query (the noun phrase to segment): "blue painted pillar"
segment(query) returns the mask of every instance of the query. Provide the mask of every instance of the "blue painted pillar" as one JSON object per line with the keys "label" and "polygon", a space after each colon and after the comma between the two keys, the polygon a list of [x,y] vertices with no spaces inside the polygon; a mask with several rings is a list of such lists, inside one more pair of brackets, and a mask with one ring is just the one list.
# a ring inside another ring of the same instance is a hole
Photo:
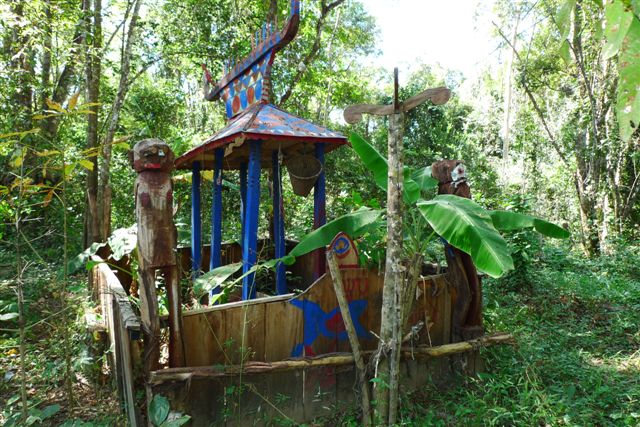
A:
{"label": "blue painted pillar", "polygon": [[240,238],[241,244],[244,244],[244,231],[245,219],[246,205],[247,183],[247,163],[241,163],[240,168],[240,192],[241,198],[240,209],[241,231],[241,236]]}
{"label": "blue painted pillar", "polygon": [[[319,143],[315,145],[315,154],[316,158],[321,164],[323,169],[316,182],[314,188],[314,222],[313,227],[315,230],[326,223],[326,201],[325,182],[324,159],[324,143]],[[315,261],[314,278],[316,279],[326,272],[326,261],[324,251],[323,249],[318,249],[315,254]]]}
{"label": "blue painted pillar", "polygon": [[[222,216],[222,169],[224,153],[224,148],[219,148],[215,150],[215,156],[213,176],[212,202],[211,217],[211,244],[209,270],[213,270],[221,265]],[[219,286],[212,290],[214,294],[220,292]]]}
{"label": "blue painted pillar", "polygon": [[192,268],[192,278],[194,279],[198,276],[201,265],[201,260],[202,256],[201,249],[201,197],[200,188],[201,176],[200,174],[201,166],[199,162],[194,162],[192,168],[192,192],[191,227],[191,246]]}
{"label": "blue painted pillar", "polygon": [[[286,255],[284,225],[281,171],[277,151],[272,151],[273,193],[273,220],[274,234],[275,258],[281,258]],[[281,295],[287,293],[286,276],[285,265],[280,261],[276,266],[275,270],[276,274],[276,294]]]}
{"label": "blue painted pillar", "polygon": [[[257,238],[259,213],[260,195],[261,147],[261,141],[252,141],[247,142],[249,146],[249,157],[246,201],[245,210],[245,220],[242,252],[243,256],[243,274],[250,270],[257,262]],[[255,274],[251,273],[243,278],[243,283],[242,296],[243,300],[252,299],[256,297]]]}

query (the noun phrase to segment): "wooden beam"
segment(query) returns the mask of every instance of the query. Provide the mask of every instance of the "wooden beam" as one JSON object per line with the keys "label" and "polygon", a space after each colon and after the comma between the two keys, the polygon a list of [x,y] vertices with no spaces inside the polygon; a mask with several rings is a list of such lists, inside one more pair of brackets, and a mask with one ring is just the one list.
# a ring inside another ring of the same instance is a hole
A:
{"label": "wooden beam", "polygon": [[[209,269],[213,270],[221,265],[221,251],[222,229],[222,173],[224,150],[222,147],[215,150],[215,165],[213,175],[211,219],[211,243]],[[221,288],[217,287],[211,293],[219,293]]]}
{"label": "wooden beam", "polygon": [[[405,113],[428,100],[435,105],[441,105],[445,103],[449,100],[451,94],[450,90],[444,87],[433,88],[428,89],[408,99],[400,104],[400,110]],[[357,104],[347,107],[344,111],[343,115],[346,122],[351,124],[358,123],[362,118],[362,114],[365,113],[382,116],[387,116],[394,113],[394,105]]]}
{"label": "wooden beam", "polygon": [[[243,274],[247,273],[257,262],[257,237],[259,217],[260,193],[260,177],[261,165],[260,161],[261,153],[261,141],[248,141],[250,150],[249,155],[247,193],[246,197],[247,201],[246,206],[243,242]],[[245,300],[255,298],[256,294],[255,273],[244,276],[243,280],[242,299]]]}
{"label": "wooden beam", "polygon": [[202,257],[201,248],[201,193],[200,187],[201,177],[200,170],[201,170],[199,162],[194,162],[192,173],[192,198],[191,221],[191,246],[192,268],[192,279],[196,278],[201,267],[201,261]]}
{"label": "wooden beam", "polygon": [[[212,366],[184,368],[171,368],[150,372],[149,384],[159,384],[169,381],[185,381],[195,378],[210,378],[252,374],[257,374],[295,370],[319,367],[351,365],[356,361],[351,353],[334,353],[313,358],[305,358],[291,359],[274,362],[247,362],[242,365]],[[500,333],[462,342],[432,347],[420,346],[413,348],[403,347],[401,351],[404,358],[425,359],[443,357],[473,351],[483,347],[502,344],[513,344],[514,340],[512,334]],[[369,351],[363,353],[367,358],[371,356],[373,352]]]}
{"label": "wooden beam", "polygon": [[[282,195],[282,188],[281,169],[279,159],[279,153],[276,151],[272,151],[272,168],[273,190],[273,218],[275,255],[276,259],[283,258],[286,254],[284,223],[284,217]],[[276,278],[276,294],[281,295],[287,293],[286,274],[285,266],[282,262],[278,262],[275,268]]]}
{"label": "wooden beam", "polygon": [[[325,153],[324,148],[324,144],[320,143],[321,144],[315,144],[315,153],[316,159],[322,164],[322,170],[316,181],[314,188],[314,219],[313,228],[316,229],[326,224],[326,190],[325,186],[326,182],[324,167],[324,157]],[[326,259],[322,249],[317,249],[314,254],[315,268],[314,275],[314,279],[316,279],[326,272]]]}

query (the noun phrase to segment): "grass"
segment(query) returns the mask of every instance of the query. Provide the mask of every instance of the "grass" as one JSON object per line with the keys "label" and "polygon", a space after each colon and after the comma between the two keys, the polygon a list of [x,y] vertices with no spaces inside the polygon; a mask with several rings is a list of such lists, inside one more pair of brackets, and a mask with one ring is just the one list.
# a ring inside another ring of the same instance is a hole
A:
{"label": "grass", "polygon": [[[117,397],[110,380],[106,375],[101,345],[85,328],[83,315],[85,310],[93,306],[88,295],[85,275],[81,273],[70,281],[66,297],[69,309],[62,310],[58,270],[54,264],[34,263],[26,271],[24,280],[25,296],[25,324],[29,326],[26,336],[26,386],[29,408],[29,417],[25,423],[20,422],[21,404],[19,392],[21,381],[18,334],[12,331],[18,327],[16,319],[0,322],[0,397],[0,425],[55,425],[78,426],[102,426],[123,425]],[[70,407],[64,391],[65,363],[62,345],[62,318],[67,314],[72,321],[71,339],[73,348],[73,387],[75,402]],[[0,312],[15,311],[15,283],[10,271],[0,272]],[[0,263],[13,262],[12,253],[0,250]]]}
{"label": "grass", "polygon": [[[640,426],[640,251],[636,248],[628,248],[610,256],[589,260],[548,247],[541,258],[530,265],[525,279],[531,284],[518,289],[518,281],[510,278],[484,281],[484,315],[487,332],[512,332],[518,345],[493,347],[482,350],[487,369],[476,378],[459,378],[447,391],[427,387],[402,399],[402,425],[447,426],[485,425],[496,426],[567,425]],[[90,306],[82,273],[72,282],[67,296],[74,307],[72,314],[76,320],[73,334],[75,387],[74,391],[81,404],[69,409],[63,391],[64,363],[60,347],[60,329],[56,316],[31,328],[27,336],[28,391],[34,425],[38,425],[37,415],[51,406],[60,405],[59,409],[41,425],[95,426],[124,424],[110,381],[100,369],[101,361],[91,350],[95,343],[83,328],[82,315],[84,307]],[[0,331],[0,425],[19,413],[17,334]],[[59,296],[54,285],[54,266],[42,264],[29,269],[26,289],[28,325],[54,313]],[[0,301],[9,302],[14,298],[10,277],[0,277]],[[344,425],[358,425],[352,412],[337,423]],[[15,323],[3,322],[2,328],[15,328]]]}
{"label": "grass", "polygon": [[461,383],[444,392],[429,388],[416,392],[403,408],[403,423],[407,425],[485,425],[498,426],[565,425],[640,426],[640,259],[637,249],[620,252],[615,256],[589,261],[554,250],[547,250],[543,258],[530,273],[533,286],[530,291],[504,290],[501,279],[484,282],[485,324],[488,332],[507,331],[516,336],[517,346],[486,348],[482,353],[487,369],[475,379],[460,379]]}

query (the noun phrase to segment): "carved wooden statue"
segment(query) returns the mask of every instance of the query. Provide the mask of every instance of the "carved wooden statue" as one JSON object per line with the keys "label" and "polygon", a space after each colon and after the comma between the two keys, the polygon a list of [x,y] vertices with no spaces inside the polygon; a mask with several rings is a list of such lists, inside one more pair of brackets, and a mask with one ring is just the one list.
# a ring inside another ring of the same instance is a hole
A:
{"label": "carved wooden statue", "polygon": [[[453,247],[447,243],[444,248],[447,260],[448,270],[457,293],[456,304],[452,312],[453,333],[458,340],[474,338],[483,334],[481,311],[482,302],[481,285],[476,269],[469,255]],[[439,181],[438,194],[452,194],[460,197],[471,198],[471,192],[466,180],[466,171],[463,162],[458,160],[445,160],[432,163],[432,176]]]}
{"label": "carved wooden statue", "polygon": [[173,219],[173,197],[170,173],[174,166],[174,154],[166,143],[158,139],[146,139],[137,143],[129,154],[132,167],[138,174],[135,184],[135,189],[138,251],[141,314],[144,337],[144,365],[145,373],[158,368],[160,351],[160,329],[155,281],[158,272],[164,279],[169,305],[169,325],[170,329],[169,356],[169,365],[173,367],[184,366],[184,350],[181,332],[182,328],[179,280],[175,251],[177,234]]}

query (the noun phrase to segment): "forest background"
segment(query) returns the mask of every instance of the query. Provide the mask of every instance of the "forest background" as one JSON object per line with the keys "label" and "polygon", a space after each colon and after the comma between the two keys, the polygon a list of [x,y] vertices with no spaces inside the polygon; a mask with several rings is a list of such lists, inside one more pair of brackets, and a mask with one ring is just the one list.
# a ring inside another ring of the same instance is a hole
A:
{"label": "forest background", "polygon": [[[640,68],[634,66],[640,47],[640,27],[635,2],[559,1],[496,1],[480,9],[476,19],[491,23],[498,62],[472,77],[428,63],[413,65],[400,90],[403,100],[427,88],[446,84],[454,93],[446,106],[422,106],[407,114],[404,145],[407,165],[422,166],[441,159],[460,159],[466,162],[474,200],[487,207],[530,213],[562,224],[572,232],[572,241],[552,244],[524,231],[508,236],[517,266],[509,276],[485,284],[487,328],[516,333],[518,348],[486,350],[488,373],[444,394],[425,393],[425,404],[404,404],[402,417],[452,425],[463,419],[492,424],[547,422],[554,424],[636,424],[640,418],[639,349],[640,267],[640,185],[638,123],[639,106],[620,103],[624,91],[640,84]],[[94,242],[104,242],[114,230],[134,225],[133,174],[126,158],[126,150],[142,138],[162,138],[180,155],[225,125],[222,105],[203,100],[201,63],[205,63],[215,78],[222,74],[224,60],[242,57],[250,48],[250,35],[266,21],[284,22],[289,7],[286,0],[165,0],[157,3],[138,0],[17,0],[0,2],[0,269],[0,422],[38,423],[53,419],[73,425],[112,423],[118,410],[101,368],[101,356],[83,328],[84,312],[90,305],[83,274],[70,275],[67,262]],[[391,71],[366,65],[365,58],[379,54],[376,22],[358,0],[305,0],[299,35],[274,63],[273,102],[290,112],[345,133],[355,130],[385,153],[387,122],[371,117],[353,128],[341,120],[342,109],[354,103],[389,103],[392,92]],[[362,205],[382,205],[386,199],[351,149],[343,148],[327,157],[327,215],[331,219]],[[287,238],[299,238],[312,228],[312,200],[296,197],[285,178],[284,204]],[[224,239],[239,238],[237,177],[230,172],[224,196]],[[182,241],[189,242],[189,176],[175,179],[176,220]],[[269,235],[269,211],[262,211],[260,234]],[[95,408],[78,404],[85,399],[95,400]],[[440,248],[432,248],[432,259],[441,259]],[[626,28],[617,39],[611,27]],[[203,191],[205,212],[211,192]],[[406,43],[427,43],[431,40],[410,40]]]}

